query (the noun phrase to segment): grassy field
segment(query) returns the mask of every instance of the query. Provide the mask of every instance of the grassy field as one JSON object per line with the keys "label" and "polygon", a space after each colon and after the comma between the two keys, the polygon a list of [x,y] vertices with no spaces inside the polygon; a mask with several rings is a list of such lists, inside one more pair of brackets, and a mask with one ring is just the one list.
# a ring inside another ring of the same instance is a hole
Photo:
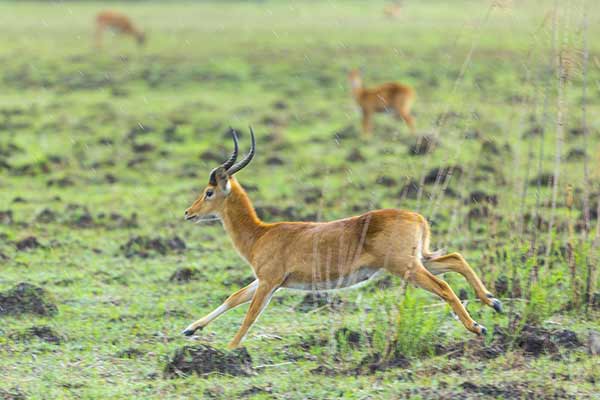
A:
{"label": "grassy field", "polygon": [[[600,30],[600,7],[587,0],[588,30],[582,29],[584,3],[579,0],[561,3],[554,18],[552,1],[406,1],[398,19],[385,18],[382,2],[134,2],[125,4],[84,2],[0,2],[0,268],[0,398],[251,398],[314,399],[337,398],[598,398],[600,371],[596,340],[600,340],[600,254],[597,205],[600,199]],[[433,247],[462,252],[484,282],[504,303],[503,315],[481,305],[464,279],[453,273],[444,277],[467,303],[469,312],[491,332],[483,339],[466,331],[441,300],[390,275],[363,288],[317,297],[300,292],[280,290],[236,353],[224,350],[242,322],[246,306],[229,312],[190,339],[179,334],[188,324],[216,308],[228,295],[252,280],[251,270],[236,253],[220,224],[196,225],[183,221],[183,212],[207,183],[208,174],[230,151],[229,125],[239,130],[244,151],[249,144],[247,126],[252,125],[258,137],[256,160],[238,176],[264,220],[329,220],[387,207],[417,210],[431,222]],[[360,137],[360,114],[350,95],[346,73],[359,66],[368,85],[396,79],[416,88],[417,137],[390,115],[377,115],[373,138]],[[125,12],[147,32],[148,46],[139,49],[131,39],[108,35],[103,50],[93,48],[93,15],[107,7]],[[184,374],[176,356],[186,346],[222,353],[188,362],[215,370],[204,374]],[[585,229],[585,196],[590,197],[590,229]],[[220,355],[240,371],[214,365]],[[584,37],[588,37],[589,63],[584,62]],[[553,206],[552,176],[559,173]],[[588,159],[589,181],[584,180],[584,159]]]}

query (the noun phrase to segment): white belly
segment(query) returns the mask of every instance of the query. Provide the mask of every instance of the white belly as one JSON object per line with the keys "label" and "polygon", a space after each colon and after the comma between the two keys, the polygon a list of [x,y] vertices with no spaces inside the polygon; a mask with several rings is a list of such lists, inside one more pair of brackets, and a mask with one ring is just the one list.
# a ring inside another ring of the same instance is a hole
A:
{"label": "white belly", "polygon": [[363,267],[350,274],[331,281],[307,282],[302,282],[286,281],[282,287],[292,289],[308,291],[315,291],[319,292],[324,291],[332,291],[361,286],[367,283],[372,279],[378,276],[382,273],[383,269],[370,267]]}

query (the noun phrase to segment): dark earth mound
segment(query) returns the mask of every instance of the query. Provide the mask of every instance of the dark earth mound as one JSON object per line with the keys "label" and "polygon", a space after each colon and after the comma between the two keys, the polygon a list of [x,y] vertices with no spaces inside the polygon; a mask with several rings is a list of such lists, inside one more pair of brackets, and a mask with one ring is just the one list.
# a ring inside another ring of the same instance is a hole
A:
{"label": "dark earth mound", "polygon": [[50,316],[55,315],[58,311],[57,306],[49,300],[49,295],[44,289],[25,282],[22,282],[9,290],[0,294],[0,316],[5,315],[18,315],[27,313],[45,316]]}
{"label": "dark earth mound", "polygon": [[470,203],[475,204],[488,203],[494,205],[498,205],[498,200],[497,195],[493,194],[489,194],[485,192],[481,191],[474,191],[469,194],[469,197],[465,201],[466,204]]}
{"label": "dark earth mound", "polygon": [[192,280],[197,280],[202,275],[199,270],[194,268],[184,267],[183,268],[179,268],[170,276],[169,281],[172,282],[183,283],[188,282]]}
{"label": "dark earth mound", "polygon": [[463,168],[460,166],[447,166],[441,167],[432,168],[427,174],[424,179],[424,184],[437,184],[435,183],[443,184],[447,180],[454,176],[456,178],[460,177],[463,172]]}
{"label": "dark earth mound", "polygon": [[409,155],[425,155],[430,153],[434,150],[437,145],[437,139],[433,136],[427,135],[417,137],[415,143],[409,147]]}
{"label": "dark earth mound", "polygon": [[470,355],[478,359],[491,359],[499,356],[512,349],[517,350],[521,350],[525,354],[531,356],[538,357],[542,355],[559,355],[560,351],[560,347],[568,349],[572,349],[582,345],[575,332],[568,330],[549,330],[542,327],[531,325],[525,325],[518,334],[510,334],[503,328],[496,325],[493,331],[493,339],[491,343],[487,345],[482,341],[474,339],[452,343],[445,345],[440,344],[436,345],[435,353],[439,355],[445,354],[449,357],[458,357]]}
{"label": "dark earth mound", "polygon": [[29,236],[15,243],[16,248],[20,251],[23,251],[36,248],[43,247],[40,243],[35,236]]}
{"label": "dark earth mound", "polygon": [[404,185],[402,189],[398,192],[398,196],[401,198],[415,199],[418,197],[419,189],[420,185],[418,181],[412,179]]}
{"label": "dark earth mound", "polygon": [[116,352],[115,357],[119,358],[128,359],[134,359],[142,357],[145,353],[142,351],[138,349],[134,348],[129,348]]}
{"label": "dark earth mound", "polygon": [[342,300],[337,296],[333,296],[326,293],[317,293],[310,293],[306,294],[300,303],[295,306],[294,310],[301,312],[308,312],[315,309],[320,307],[329,306],[333,308],[337,308],[341,306]]}
{"label": "dark earth mound", "polygon": [[355,138],[359,137],[359,133],[355,126],[351,125],[349,125],[345,127],[334,133],[334,138],[337,142],[344,139],[348,139]]}
{"label": "dark earth mound", "polygon": [[391,177],[387,176],[383,175],[385,176],[379,176],[376,180],[376,184],[382,185],[386,187],[391,187],[396,185],[397,183],[395,179]]}
{"label": "dark earth mound", "polygon": [[384,356],[380,353],[369,354],[362,359],[358,366],[346,372],[348,374],[354,373],[356,375],[372,374],[378,371],[384,371],[391,368],[407,368],[410,366],[410,362],[408,358],[398,351],[394,351],[386,356]]}
{"label": "dark earth mound", "polygon": [[346,161],[351,162],[363,162],[367,160],[365,158],[359,150],[355,148],[356,149],[351,150],[347,157],[346,156]]}
{"label": "dark earth mound", "polygon": [[57,217],[56,213],[51,210],[47,208],[45,208],[40,212],[38,213],[35,219],[36,222],[45,223],[50,223],[56,221]]}
{"label": "dark earth mound", "polygon": [[195,373],[199,376],[205,376],[212,373],[217,373],[238,376],[248,376],[254,374],[252,366],[252,361],[251,357],[245,348],[237,349],[231,352],[225,352],[206,345],[196,345],[194,346],[185,346],[177,350],[164,369],[164,375],[169,378],[184,377]]}
{"label": "dark earth mound", "polygon": [[179,252],[186,249],[186,245],[184,241],[177,236],[170,238],[153,238],[142,236],[134,236],[125,244],[120,247],[121,250],[127,258],[138,256],[144,258],[150,257],[153,253],[157,253],[161,255],[165,255],[170,252]]}
{"label": "dark earth mound", "polygon": [[16,333],[10,336],[15,340],[27,342],[28,341],[35,337],[45,342],[58,345],[65,339],[61,335],[56,332],[51,328],[47,326],[34,326],[24,331]]}

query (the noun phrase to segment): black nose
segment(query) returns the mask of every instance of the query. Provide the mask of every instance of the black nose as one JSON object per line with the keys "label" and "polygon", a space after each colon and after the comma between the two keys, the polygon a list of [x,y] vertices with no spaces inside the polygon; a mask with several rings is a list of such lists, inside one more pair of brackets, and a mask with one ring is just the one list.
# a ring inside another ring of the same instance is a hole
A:
{"label": "black nose", "polygon": [[188,210],[185,210],[184,215],[187,216],[188,214]]}

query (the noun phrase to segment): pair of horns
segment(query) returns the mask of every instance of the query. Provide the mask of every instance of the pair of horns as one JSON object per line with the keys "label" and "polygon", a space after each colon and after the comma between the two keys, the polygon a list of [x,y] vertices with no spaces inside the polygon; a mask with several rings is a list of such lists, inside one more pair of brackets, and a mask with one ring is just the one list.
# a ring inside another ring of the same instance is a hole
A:
{"label": "pair of horns", "polygon": [[223,164],[216,168],[211,172],[209,181],[213,185],[217,184],[216,180],[215,173],[217,169],[222,168],[226,170],[227,175],[231,176],[239,171],[248,165],[253,158],[255,153],[255,138],[254,133],[252,127],[249,127],[250,131],[251,139],[251,147],[249,152],[242,160],[237,163],[236,162],[238,154],[239,145],[238,144],[238,138],[235,130],[230,127],[230,131],[234,144],[234,149],[230,157]]}

